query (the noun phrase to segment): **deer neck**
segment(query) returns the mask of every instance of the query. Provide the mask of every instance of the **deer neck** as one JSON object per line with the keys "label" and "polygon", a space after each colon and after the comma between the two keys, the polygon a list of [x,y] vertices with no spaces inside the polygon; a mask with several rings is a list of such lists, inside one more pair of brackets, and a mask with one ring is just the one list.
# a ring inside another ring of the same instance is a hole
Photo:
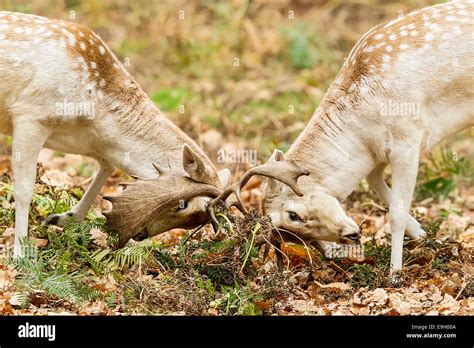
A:
{"label": "deer neck", "polygon": [[152,178],[158,175],[152,163],[156,164],[165,170],[169,169],[178,174],[185,174],[182,163],[182,148],[185,143],[189,145],[191,149],[198,153],[209,166],[213,167],[212,163],[195,142],[161,113],[161,112],[143,92],[139,91],[124,102],[116,101],[124,98],[113,98],[106,105],[106,111],[103,123],[98,128],[111,130],[107,136],[100,140],[102,151],[108,155],[104,158],[111,159],[112,164],[123,169],[128,173],[143,178]]}
{"label": "deer neck", "polygon": [[366,143],[360,135],[357,127],[353,126],[354,123],[350,121],[353,116],[349,115],[343,110],[349,110],[339,104],[335,104],[326,100],[322,102],[320,106],[316,111],[308,125],[288,151],[287,157],[304,166],[310,171],[309,177],[301,179],[301,188],[303,192],[310,192],[314,186],[320,186],[342,202],[356,188],[360,180],[366,177],[377,164]]}

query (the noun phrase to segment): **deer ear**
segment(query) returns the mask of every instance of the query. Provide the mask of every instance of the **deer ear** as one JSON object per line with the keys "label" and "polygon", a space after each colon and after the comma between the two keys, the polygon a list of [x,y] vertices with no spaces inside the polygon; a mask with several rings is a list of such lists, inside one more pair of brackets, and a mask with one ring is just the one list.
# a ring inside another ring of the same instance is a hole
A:
{"label": "deer ear", "polygon": [[221,185],[223,188],[227,188],[229,185],[231,181],[231,174],[229,169],[226,168],[218,172],[219,182],[220,180]]}
{"label": "deer ear", "polygon": [[189,175],[190,173],[191,172],[195,172],[198,168],[198,160],[196,155],[192,149],[186,144],[184,144],[183,147],[183,166],[185,170]]}
{"label": "deer ear", "polygon": [[284,161],[285,159],[284,153],[281,150],[275,149],[273,153],[272,154],[271,158],[272,160],[280,162],[280,161]]}
{"label": "deer ear", "polygon": [[206,183],[214,183],[216,174],[213,168],[205,164],[201,156],[191,149],[189,145],[185,144],[183,146],[183,168],[192,179],[199,182]]}

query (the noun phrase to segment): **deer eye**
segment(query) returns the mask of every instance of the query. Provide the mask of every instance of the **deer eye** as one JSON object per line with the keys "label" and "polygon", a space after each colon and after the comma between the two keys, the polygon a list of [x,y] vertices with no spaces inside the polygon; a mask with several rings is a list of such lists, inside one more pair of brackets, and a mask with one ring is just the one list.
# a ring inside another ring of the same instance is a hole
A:
{"label": "deer eye", "polygon": [[291,221],[297,222],[301,222],[305,221],[296,213],[291,211],[288,211],[288,216]]}

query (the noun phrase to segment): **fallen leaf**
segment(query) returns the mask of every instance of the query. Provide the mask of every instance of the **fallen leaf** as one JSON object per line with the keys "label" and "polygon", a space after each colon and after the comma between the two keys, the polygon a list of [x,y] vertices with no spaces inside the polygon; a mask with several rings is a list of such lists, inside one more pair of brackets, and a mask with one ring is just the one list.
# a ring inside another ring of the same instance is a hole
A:
{"label": "fallen leaf", "polygon": [[443,298],[442,294],[439,288],[435,287],[435,289],[433,293],[429,298],[434,304],[439,303]]}
{"label": "fallen leaf", "polygon": [[69,188],[72,188],[74,185],[73,181],[69,175],[61,171],[53,169],[49,170],[46,170],[44,174],[41,176],[40,181],[45,184],[51,186],[57,187],[61,186]]}
{"label": "fallen leaf", "polygon": [[22,306],[23,302],[21,300],[21,294],[19,294],[15,293],[8,301],[11,306],[15,308],[18,308]]}
{"label": "fallen leaf", "polygon": [[446,293],[438,309],[439,313],[442,314],[447,315],[456,313],[460,308],[460,306],[458,302],[450,295]]}
{"label": "fallen leaf", "polygon": [[49,242],[49,240],[47,239],[38,238],[34,238],[34,242],[35,242],[37,247],[40,248],[42,248],[46,246]]}
{"label": "fallen leaf", "polygon": [[322,284],[316,281],[313,281],[320,287],[326,289],[337,289],[343,291],[349,290],[351,287],[348,283],[336,282],[328,284]]}
{"label": "fallen leaf", "polygon": [[90,230],[90,233],[92,237],[92,239],[96,245],[103,248],[107,248],[108,247],[107,240],[108,235],[100,229],[95,227]]}
{"label": "fallen leaf", "polygon": [[464,273],[470,276],[474,276],[474,263],[466,262],[465,262],[461,268]]}
{"label": "fallen leaf", "polygon": [[2,235],[4,237],[6,237],[14,235],[14,229],[13,227],[9,227],[5,229]]}
{"label": "fallen leaf", "polygon": [[272,301],[270,300],[266,300],[264,301],[255,301],[255,305],[260,309],[263,311],[264,310],[266,310],[270,308],[272,304]]}
{"label": "fallen leaf", "polygon": [[386,290],[381,288],[376,288],[378,289],[373,290],[370,295],[369,298],[369,302],[373,303],[378,306],[380,306],[385,305],[388,299],[388,295]]}

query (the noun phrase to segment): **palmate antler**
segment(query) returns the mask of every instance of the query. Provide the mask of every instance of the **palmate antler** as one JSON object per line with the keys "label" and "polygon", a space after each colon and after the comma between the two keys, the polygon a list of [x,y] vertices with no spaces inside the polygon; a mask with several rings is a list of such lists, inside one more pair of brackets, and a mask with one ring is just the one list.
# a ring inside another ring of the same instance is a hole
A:
{"label": "palmate antler", "polygon": [[[105,214],[110,228],[118,233],[119,237],[118,248],[123,247],[128,240],[141,233],[147,232],[147,227],[151,226],[162,217],[170,208],[178,206],[182,202],[198,196],[204,196],[213,198],[218,196],[222,190],[211,185],[195,181],[188,177],[183,175],[175,175],[161,171],[156,165],[155,167],[160,174],[159,177],[147,180],[141,179],[134,182],[121,184],[126,187],[118,196],[108,197],[103,197],[113,203],[113,210]],[[186,226],[176,226],[169,228],[182,227]]]}
{"label": "palmate antler", "polygon": [[237,201],[231,204],[234,205],[243,213],[248,213],[243,203],[240,195],[240,191],[245,184],[249,181],[252,176],[259,175],[271,178],[279,181],[287,185],[299,196],[304,196],[297,184],[297,181],[300,176],[311,174],[307,169],[291,160],[285,160],[283,152],[275,149],[270,159],[264,164],[254,167],[249,170],[241,177],[239,181],[233,184],[226,189],[217,197],[212,200],[208,206],[208,211],[214,225],[218,227],[218,222],[215,213],[216,206],[221,202],[225,202],[228,197],[232,194],[234,194]]}

